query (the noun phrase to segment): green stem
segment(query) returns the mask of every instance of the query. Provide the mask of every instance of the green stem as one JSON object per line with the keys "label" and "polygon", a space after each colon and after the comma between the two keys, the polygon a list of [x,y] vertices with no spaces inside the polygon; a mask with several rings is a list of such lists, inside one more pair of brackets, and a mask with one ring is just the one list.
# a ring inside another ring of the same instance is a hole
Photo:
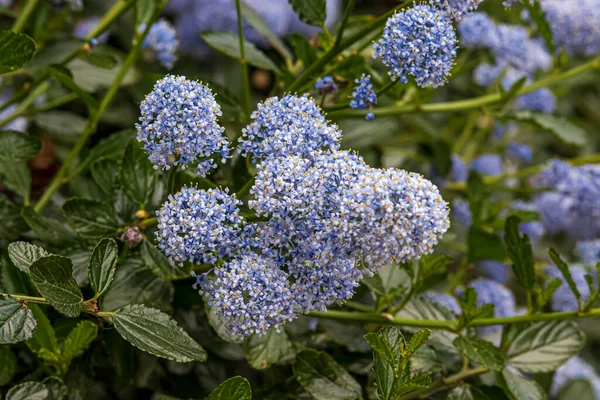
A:
{"label": "green stem", "polygon": [[253,177],[236,193],[236,197],[241,200],[248,196],[252,187],[254,186],[255,181],[255,177]]}
{"label": "green stem", "polygon": [[74,93],[69,93],[47,102],[38,108],[34,108],[28,111],[25,115],[33,115],[53,109],[59,107],[77,99],[78,99],[78,95]]}
{"label": "green stem", "polygon": [[446,293],[453,293],[457,286],[461,283],[463,278],[469,269],[470,263],[466,255],[463,259],[459,268],[452,276],[446,288]]}
{"label": "green stem", "polygon": [[251,97],[251,89],[250,80],[249,69],[247,61],[245,57],[245,52],[243,27],[241,9],[241,0],[236,0],[237,21],[238,25],[238,34],[240,50],[240,61],[242,68],[244,91],[244,103],[246,115],[248,118],[252,110]]}
{"label": "green stem", "polygon": [[466,379],[489,371],[484,367],[479,367],[472,369],[465,369],[456,374],[446,378],[441,378],[431,383],[428,388],[420,389],[412,392],[406,395],[400,397],[400,400],[409,400],[421,398],[428,393],[436,389],[443,387],[450,387],[455,385]]}
{"label": "green stem", "polygon": [[39,0],[26,0],[25,3],[26,3],[24,7],[19,14],[17,19],[12,26],[11,31],[18,33],[23,31],[28,20],[31,15],[35,9]]}
{"label": "green stem", "polygon": [[[375,111],[378,116],[394,116],[400,114],[418,112],[424,113],[453,112],[479,108],[484,106],[491,105],[501,102],[503,98],[502,93],[494,93],[474,98],[442,103],[400,105],[398,104],[392,106],[377,108]],[[593,68],[598,68],[600,61],[600,56],[577,67],[575,67],[560,74],[548,76],[523,88],[518,92],[517,96],[525,94],[541,88],[551,86],[559,83],[567,79]],[[366,110],[341,110],[329,114],[329,118],[364,118],[367,112]]]}
{"label": "green stem", "polygon": [[18,105],[14,112],[0,122],[0,127],[4,126],[10,123],[25,114],[28,107],[39,97],[47,90],[49,86],[49,82],[45,82],[40,85],[26,98]]}
{"label": "green stem", "polygon": [[153,218],[149,218],[145,219],[139,223],[137,224],[140,228],[147,229],[147,228],[152,226],[157,225],[157,217],[151,217]]}
{"label": "green stem", "polygon": [[355,0],[349,0],[344,12],[341,22],[340,26],[337,33],[336,38],[334,45],[334,47],[338,46],[341,42],[345,28],[347,24],[349,18],[354,8],[355,2]]}
{"label": "green stem", "polygon": [[30,303],[39,304],[50,304],[45,298],[39,297],[35,297],[23,295],[9,294],[2,294],[2,296],[9,296],[19,300],[22,301]]}

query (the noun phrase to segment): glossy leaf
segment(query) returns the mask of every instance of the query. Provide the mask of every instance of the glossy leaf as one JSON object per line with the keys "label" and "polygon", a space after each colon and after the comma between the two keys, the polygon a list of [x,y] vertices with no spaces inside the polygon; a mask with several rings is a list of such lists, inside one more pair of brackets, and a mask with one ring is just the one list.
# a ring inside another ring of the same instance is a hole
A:
{"label": "glossy leaf", "polygon": [[8,251],[9,256],[14,265],[24,272],[29,273],[29,267],[38,259],[49,254],[43,248],[26,242],[14,242],[9,244]]}
{"label": "glossy leaf", "polygon": [[455,346],[459,349],[464,356],[492,370],[501,371],[504,367],[504,361],[499,349],[492,344],[481,339],[461,336],[454,341]]}
{"label": "glossy leaf", "polygon": [[14,71],[20,68],[32,58],[36,51],[36,46],[34,41],[27,35],[10,31],[0,31],[0,74],[3,74]]}
{"label": "glossy leaf", "polygon": [[245,378],[238,376],[228,379],[212,391],[206,400],[248,400],[252,399],[252,393],[250,384]]}
{"label": "glossy leaf", "polygon": [[527,378],[523,377],[516,373],[512,372],[508,369],[504,369],[502,372],[506,394],[513,400],[545,400],[547,397],[542,388],[534,381]]}
{"label": "glossy leaf", "polygon": [[247,360],[254,368],[260,370],[265,369],[274,364],[278,363],[288,356],[292,350],[292,344],[288,338],[288,336],[284,330],[278,333],[273,327],[265,336],[253,335],[244,343],[244,348]]}
{"label": "glossy leaf", "polygon": [[72,264],[71,260],[65,257],[54,255],[49,255],[40,258],[33,263],[30,268],[30,275],[34,284],[42,296],[60,313],[69,317],[78,317],[83,308],[83,296],[72,274]]}
{"label": "glossy leaf", "polygon": [[21,342],[30,339],[33,335],[37,325],[32,312],[21,302],[13,297],[0,295],[0,344],[7,344]]}
{"label": "glossy leaf", "polygon": [[119,225],[114,215],[114,211],[110,205],[101,201],[81,198],[71,198],[64,203],[62,207],[63,214],[73,229],[82,237],[88,239],[96,239],[105,237],[114,236],[118,233]]}
{"label": "glossy leaf", "polygon": [[119,174],[119,181],[122,189],[127,196],[133,201],[139,205],[144,205],[149,202],[155,187],[156,177],[156,172],[153,167],[153,165],[148,159],[148,155],[137,141],[131,140],[127,145],[123,158]]}
{"label": "glossy leaf", "polygon": [[91,256],[88,269],[88,275],[91,287],[98,296],[107,290],[113,279],[119,255],[118,245],[114,239],[105,238],[100,241],[94,249]]}

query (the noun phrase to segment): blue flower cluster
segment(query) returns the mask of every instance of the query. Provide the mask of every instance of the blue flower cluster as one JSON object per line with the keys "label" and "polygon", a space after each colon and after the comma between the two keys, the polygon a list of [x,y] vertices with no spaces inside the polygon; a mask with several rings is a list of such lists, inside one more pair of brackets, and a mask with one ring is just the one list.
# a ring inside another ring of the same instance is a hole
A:
{"label": "blue flower cluster", "polygon": [[552,92],[549,89],[543,88],[528,93],[518,98],[516,105],[516,108],[522,109],[526,109],[540,112],[549,114],[555,111],[557,105],[556,102],[556,98]]}
{"label": "blue flower cluster", "polygon": [[514,141],[510,141],[507,145],[506,152],[507,156],[512,159],[524,163],[531,163],[533,156],[533,151],[531,146]]}
{"label": "blue flower cluster", "polygon": [[325,77],[317,79],[316,83],[315,84],[315,88],[318,92],[319,94],[324,95],[335,92],[337,90],[337,86],[335,82],[331,76],[325,76]]}
{"label": "blue flower cluster", "polygon": [[[101,18],[95,17],[90,17],[82,20],[77,23],[74,28],[74,36],[80,39],[85,39],[90,32],[97,26]],[[91,40],[91,45],[103,44],[107,42],[110,34],[109,32],[104,32],[98,37]]]}
{"label": "blue flower cluster", "polygon": [[[474,289],[477,293],[477,306],[480,307],[486,304],[494,304],[494,316],[498,318],[508,317],[517,315],[516,301],[512,292],[507,288],[501,284],[489,279],[478,278],[470,283],[469,287]],[[479,329],[480,333],[484,336],[489,338],[494,341],[497,341],[497,336],[502,332],[502,325],[483,327]]]}
{"label": "blue flower cluster", "polygon": [[456,34],[451,21],[447,14],[432,6],[421,4],[397,13],[388,19],[381,39],[374,44],[373,58],[380,59],[390,69],[389,74],[392,80],[399,80],[403,83],[408,83],[409,74],[414,77],[418,86],[423,87],[430,86],[436,88],[446,83],[456,55],[457,41]]}
{"label": "blue flower cluster", "polygon": [[141,116],[137,125],[137,140],[144,144],[144,148],[157,169],[162,168],[168,169],[172,166],[180,166],[184,168],[191,164],[197,164],[198,174],[204,177],[211,169],[216,167],[214,161],[209,158],[213,153],[219,153],[224,161],[230,157],[229,150],[229,143],[224,135],[224,128],[219,125],[217,119],[222,113],[220,108],[209,88],[196,81],[191,81],[182,76],[176,76],[168,75],[156,83],[152,92],[146,96],[140,107]]}
{"label": "blue flower cluster", "polygon": [[473,11],[477,9],[479,5],[483,0],[429,0],[429,4],[436,6],[456,20],[461,20],[464,16]]}
{"label": "blue flower cluster", "polygon": [[553,377],[550,392],[551,398],[558,398],[561,389],[571,381],[579,379],[588,381],[592,386],[596,399],[600,399],[600,378],[594,368],[580,357],[573,357],[557,369]]}
{"label": "blue flower cluster", "polygon": [[595,266],[600,260],[600,240],[593,240],[587,241],[579,242],[576,247],[576,253],[581,261],[581,263],[587,266]]}
{"label": "blue flower cluster", "polygon": [[244,156],[251,154],[256,163],[269,157],[280,157],[290,154],[307,155],[319,149],[338,149],[341,136],[341,132],[337,126],[327,121],[318,105],[308,96],[286,95],[280,99],[276,97],[272,97],[259,104],[257,110],[252,113],[251,117],[254,121],[242,130],[239,149],[240,153]]}
{"label": "blue flower cluster", "polygon": [[[172,69],[177,58],[175,53],[176,53],[178,46],[177,34],[172,25],[166,19],[161,19],[152,25],[148,34],[143,43],[143,48],[146,49],[146,58],[150,60],[157,59],[166,69]],[[146,25],[142,25],[138,28],[142,31],[146,29]]]}
{"label": "blue flower cluster", "polygon": [[494,176],[502,174],[504,171],[504,164],[501,157],[496,154],[483,154],[471,161],[470,165],[470,169],[475,171],[485,176]]}
{"label": "blue flower cluster", "polygon": [[350,103],[350,107],[354,109],[368,109],[369,111],[365,118],[368,120],[372,120],[375,118],[374,114],[370,111],[372,106],[378,101],[378,97],[374,90],[371,81],[371,76],[363,73],[361,77],[356,79],[355,82],[358,86],[357,86],[352,94],[352,99]]}
{"label": "blue flower cluster", "polygon": [[[569,287],[561,272],[554,266],[550,266],[545,269],[545,271],[548,277],[552,279],[561,279],[562,285],[552,294],[551,305],[552,310],[559,312],[572,311],[578,310],[578,304],[577,299]],[[585,268],[580,265],[570,265],[569,270],[574,282],[581,295],[581,300],[584,304],[589,299],[590,295],[590,291],[585,276],[588,272]]]}

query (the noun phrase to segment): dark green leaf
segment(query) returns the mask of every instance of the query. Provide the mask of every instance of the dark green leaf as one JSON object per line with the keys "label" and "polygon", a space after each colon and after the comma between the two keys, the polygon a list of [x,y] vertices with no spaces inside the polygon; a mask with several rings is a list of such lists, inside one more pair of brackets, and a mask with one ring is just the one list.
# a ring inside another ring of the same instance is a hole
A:
{"label": "dark green leaf", "polygon": [[516,216],[510,216],[506,221],[504,238],[506,245],[508,255],[512,262],[512,267],[516,277],[521,286],[528,292],[532,292],[535,282],[535,270],[534,268],[535,262],[531,245],[529,238],[525,233],[522,237],[519,231],[519,226],[521,222],[520,218]]}
{"label": "dark green leaf", "polygon": [[[121,66],[123,62],[123,54],[115,49],[109,47],[103,46],[94,49],[95,54],[102,55],[108,55],[114,58],[117,62],[113,69],[107,69],[105,66],[99,67],[79,58],[73,59],[67,66],[73,75],[73,79],[81,88],[90,92],[96,92],[102,89],[108,88],[114,82],[114,78],[117,71]],[[140,72],[133,68],[130,68],[124,78],[122,82],[121,86],[127,86],[136,83],[140,77]]]}
{"label": "dark green leaf", "polygon": [[326,17],[326,0],[289,0],[290,3],[295,12],[297,13],[301,20],[311,25],[320,26],[324,24]]}
{"label": "dark green leaf", "polygon": [[426,255],[419,260],[419,265],[416,283],[414,290],[415,293],[420,293],[430,288],[441,281],[447,276],[448,270],[447,266],[453,261],[452,258],[446,255]]}
{"label": "dark green leaf", "polygon": [[20,132],[12,131],[0,131],[0,162],[19,162],[31,160],[38,154],[41,149],[41,141],[36,138]]}
{"label": "dark green leaf", "polygon": [[[217,31],[208,31],[201,34],[203,40],[212,48],[228,56],[239,60],[241,57],[239,39],[237,34],[231,32]],[[249,64],[261,69],[274,72],[279,74],[280,72],[277,66],[271,60],[251,42],[245,41],[244,43],[245,55],[246,59]]]}
{"label": "dark green leaf", "polygon": [[30,265],[41,257],[48,255],[48,253],[43,248],[26,242],[14,242],[9,244],[8,251],[9,256],[14,265],[24,272],[28,273]]}
{"label": "dark green leaf", "polygon": [[75,142],[85,129],[86,123],[86,119],[79,115],[71,112],[58,110],[53,110],[37,114],[34,116],[33,121],[41,128],[50,133],[55,140],[62,143],[71,143]]}
{"label": "dark green leaf", "polygon": [[0,255],[0,292],[9,293],[19,293],[33,296],[37,296],[38,294],[30,279],[28,274],[18,269],[12,262],[8,256],[8,252],[2,252]]}
{"label": "dark green leaf", "polygon": [[395,389],[401,377],[405,371],[406,364],[400,364],[402,357],[401,353],[405,346],[405,339],[399,330],[394,327],[384,327],[377,333],[369,333],[363,337],[374,350],[374,366],[373,368],[375,383],[379,397],[383,400],[391,399],[395,393]]}
{"label": "dark green leaf", "polygon": [[113,55],[107,54],[99,54],[93,51],[90,53],[79,54],[79,58],[82,60],[93,66],[104,69],[113,69],[118,63],[117,59]]}
{"label": "dark green leaf", "polygon": [[426,345],[419,349],[411,359],[411,371],[414,373],[423,373],[428,375],[432,375],[436,373],[441,373],[445,370],[445,366],[432,348]]}
{"label": "dark green leaf", "polygon": [[90,284],[92,288],[98,296],[105,292],[110,285],[113,279],[117,263],[119,256],[119,252],[117,244],[114,239],[103,238],[94,249],[89,262],[88,273]]}
{"label": "dark green leaf", "polygon": [[211,392],[209,396],[206,400],[252,400],[252,393],[250,384],[245,378],[238,376],[228,379]]}
{"label": "dark green leaf", "polygon": [[57,352],[58,348],[58,345],[55,331],[43,310],[38,306],[34,304],[30,304],[29,307],[32,312],[34,317],[37,322],[37,328],[31,339],[26,342],[27,346],[34,352],[38,352],[42,349],[45,349],[50,352]]}
{"label": "dark green leaf", "polygon": [[246,357],[249,363],[256,369],[262,370],[267,368],[274,364],[278,363],[288,356],[292,350],[292,344],[289,340],[286,333],[283,329],[278,333],[273,327],[265,336],[253,335],[245,342],[244,347]]}
{"label": "dark green leaf", "polygon": [[7,385],[11,382],[17,370],[17,359],[9,346],[0,345],[0,360],[3,360],[0,363],[0,387]]}
{"label": "dark green leaf", "polygon": [[7,344],[21,342],[30,339],[33,335],[37,325],[32,312],[22,303],[13,297],[0,295],[0,344]]}
{"label": "dark green leaf", "polygon": [[82,237],[88,239],[96,239],[106,237],[115,236],[118,232],[119,226],[114,214],[114,211],[110,205],[101,201],[81,198],[71,198],[64,203],[62,207],[63,214],[73,229]]}
{"label": "dark green leaf", "polygon": [[131,200],[140,205],[144,205],[149,202],[155,188],[156,176],[156,172],[153,167],[153,164],[149,161],[148,156],[137,141],[131,140],[126,147],[119,175],[119,181],[123,191]]}
{"label": "dark green leaf", "polygon": [[[48,390],[48,395],[47,400],[69,400],[69,391],[67,387],[60,377],[52,376],[43,380],[43,384],[45,385]],[[76,397],[74,394],[72,397]]]}
{"label": "dark green leaf", "polygon": [[157,7],[160,3],[160,1],[154,0],[137,0],[135,4],[135,18],[137,26],[146,25],[151,22],[154,13]]}
{"label": "dark green leaf", "polygon": [[411,288],[411,279],[406,270],[397,265],[391,265],[382,268],[372,277],[364,279],[363,283],[369,287],[374,293],[380,296],[399,297],[407,294]]}
{"label": "dark green leaf", "polygon": [[81,98],[86,105],[88,109],[90,114],[96,110],[98,106],[95,99],[91,95],[76,84],[73,80],[69,70],[63,67],[57,66],[52,66],[48,68],[49,73],[63,85],[69,89],[74,93]]}
{"label": "dark green leaf", "polygon": [[518,334],[509,347],[506,354],[506,362],[524,372],[533,373],[552,372],[579,352],[583,348],[586,339],[584,333],[578,328],[577,324],[571,321],[536,322]]}
{"label": "dark green leaf", "polygon": [[44,384],[37,382],[27,382],[15,386],[11,388],[8,392],[6,396],[6,400],[46,400],[48,395],[48,390]]}
{"label": "dark green leaf", "polygon": [[158,277],[169,280],[173,280],[186,279],[190,277],[190,272],[188,268],[175,266],[171,266],[166,256],[159,250],[152,245],[149,241],[145,240],[140,245],[141,258],[145,266],[149,269]]}
{"label": "dark green leaf", "polygon": [[91,166],[91,175],[94,180],[105,194],[110,195],[113,193],[117,179],[119,171],[119,165],[112,160],[108,159],[103,159],[93,163]]}
{"label": "dark green leaf", "polygon": [[545,400],[547,397],[542,388],[534,381],[521,376],[517,373],[513,373],[509,369],[505,369],[501,372],[504,379],[505,393],[513,400]]}
{"label": "dark green leaf", "polygon": [[504,116],[509,119],[530,123],[539,127],[552,133],[565,143],[579,146],[583,146],[587,141],[587,133],[586,131],[563,118],[555,116],[549,114],[537,113],[525,110],[519,110],[521,111],[512,112]]}
{"label": "dark green leaf", "polygon": [[135,135],[135,130],[131,129],[118,132],[111,135],[105,139],[101,140],[89,153],[82,163],[78,167],[79,169],[84,170],[91,166],[96,161],[106,158],[113,160],[121,160],[126,145]]}
{"label": "dark green leaf", "polygon": [[555,265],[563,276],[569,287],[576,298],[580,307],[581,294],[578,289],[577,286],[572,277],[568,264],[563,261],[559,254],[555,249],[551,248],[549,252],[550,257]]}
{"label": "dark green leaf", "polygon": [[28,225],[36,234],[40,240],[52,244],[62,244],[67,241],[71,241],[76,238],[72,231],[64,224],[57,220],[44,217],[35,212],[32,207],[24,207],[21,212],[21,215]]}
{"label": "dark green leaf", "polygon": [[49,255],[40,258],[33,263],[30,268],[30,273],[32,281],[40,293],[58,312],[69,317],[78,317],[83,308],[83,296],[75,280],[72,275],[72,264],[71,260],[65,257],[54,255]]}
{"label": "dark green leaf", "polygon": [[576,379],[568,382],[561,388],[559,393],[558,400],[571,400],[575,399],[580,400],[597,400],[593,385],[589,382],[591,381],[580,379]]}
{"label": "dark green leaf", "polygon": [[317,56],[316,51],[311,45],[309,41],[303,36],[298,34],[292,34],[289,39],[290,43],[294,50],[296,57],[301,60],[305,67],[306,68],[311,65],[317,60]]}
{"label": "dark green leaf", "polygon": [[276,50],[285,58],[290,60],[292,59],[292,55],[290,51],[287,47],[271,29],[254,8],[242,1],[241,6],[243,19],[261,35],[269,41],[275,50]]}
{"label": "dark green leaf", "polygon": [[469,229],[468,237],[469,260],[473,262],[477,261],[492,260],[504,261],[506,256],[503,243],[501,239],[497,234],[488,232],[474,226]]}
{"label": "dark green leaf", "polygon": [[17,237],[22,233],[30,229],[27,224],[20,215],[21,208],[9,200],[5,194],[0,193],[0,239],[11,240]]}
{"label": "dark green leaf", "polygon": [[12,191],[25,199],[29,198],[31,187],[31,176],[30,171],[25,162],[11,162],[5,161],[0,163],[0,180]]}
{"label": "dark green leaf", "polygon": [[468,196],[473,225],[478,226],[486,217],[488,205],[488,194],[481,175],[471,170],[469,173],[467,183]]}
{"label": "dark green leaf", "polygon": [[65,363],[68,365],[73,358],[80,352],[86,350],[93,341],[98,336],[98,329],[96,325],[90,321],[81,321],[68,335],[64,342],[61,355]]}
{"label": "dark green leaf", "polygon": [[492,370],[501,371],[504,367],[504,360],[498,348],[497,348],[492,344],[479,338],[471,338],[460,336],[454,342],[455,346],[459,349],[464,356]]}
{"label": "dark green leaf", "polygon": [[32,58],[36,51],[36,46],[34,41],[27,35],[10,31],[0,31],[0,74],[3,74],[14,71],[20,68]]}
{"label": "dark green leaf", "polygon": [[362,390],[360,384],[342,367],[332,358],[326,353],[313,350],[302,350],[296,357],[293,367],[294,375],[303,388],[318,400],[346,400],[357,399],[361,396]]}
{"label": "dark green leaf", "polygon": [[118,311],[113,318],[114,326],[120,335],[136,347],[153,355],[178,362],[206,361],[207,355],[203,348],[199,345],[173,320],[166,314],[158,310],[139,305],[128,305]]}

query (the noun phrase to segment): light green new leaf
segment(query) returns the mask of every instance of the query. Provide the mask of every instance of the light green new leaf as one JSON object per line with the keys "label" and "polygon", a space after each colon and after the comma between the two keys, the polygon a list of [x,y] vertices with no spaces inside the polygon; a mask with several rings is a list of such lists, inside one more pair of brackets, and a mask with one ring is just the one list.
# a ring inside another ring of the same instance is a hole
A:
{"label": "light green new leaf", "polygon": [[34,284],[42,296],[60,313],[69,317],[78,317],[83,308],[83,295],[72,274],[72,263],[70,259],[65,257],[54,255],[49,255],[40,258],[33,263],[30,268],[30,275]]}
{"label": "light green new leaf", "polygon": [[245,378],[238,376],[228,379],[211,392],[209,396],[206,400],[252,400],[252,393],[250,384]]}
{"label": "light green new leaf", "polygon": [[34,352],[38,352],[43,349],[53,353],[58,350],[58,344],[55,331],[43,310],[38,306],[34,304],[29,304],[29,307],[32,312],[34,317],[37,322],[37,328],[34,333],[32,338],[26,342],[27,346]]}
{"label": "light green new leaf", "polygon": [[98,329],[96,325],[90,321],[81,321],[69,334],[65,340],[62,349],[61,354],[63,361],[68,365],[78,352],[86,350],[93,341],[98,336]]}

